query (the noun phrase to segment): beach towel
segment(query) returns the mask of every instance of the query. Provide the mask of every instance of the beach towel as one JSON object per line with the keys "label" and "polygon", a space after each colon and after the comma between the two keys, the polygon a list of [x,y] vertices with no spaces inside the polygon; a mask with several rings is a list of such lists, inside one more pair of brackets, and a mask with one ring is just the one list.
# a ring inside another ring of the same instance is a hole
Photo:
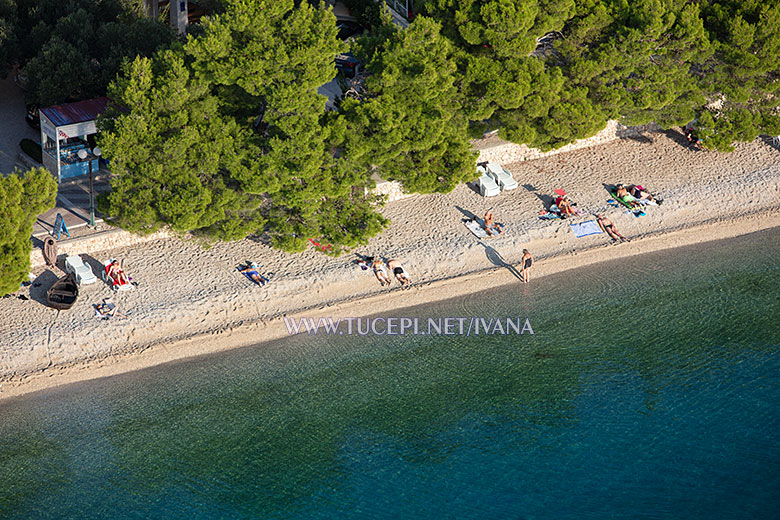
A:
{"label": "beach towel", "polygon": [[603,233],[601,229],[595,220],[589,220],[584,222],[578,223],[574,223],[570,224],[571,229],[576,237],[579,238],[590,235]]}
{"label": "beach towel", "polygon": [[491,230],[493,234],[492,235],[488,235],[483,226],[483,219],[470,219],[464,221],[464,225],[476,236],[481,239],[484,238],[491,238],[499,235],[499,229],[503,229],[503,224],[496,223]]}

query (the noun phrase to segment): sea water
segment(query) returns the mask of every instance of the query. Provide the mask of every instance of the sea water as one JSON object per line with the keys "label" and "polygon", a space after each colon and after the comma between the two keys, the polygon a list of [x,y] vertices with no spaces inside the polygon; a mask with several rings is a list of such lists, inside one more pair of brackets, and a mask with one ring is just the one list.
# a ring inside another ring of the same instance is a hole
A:
{"label": "sea water", "polygon": [[780,296],[780,230],[770,230],[738,238],[598,264],[519,284],[507,269],[507,287],[391,314],[397,317],[528,317],[535,334],[460,336],[298,336],[252,347],[0,401],[0,518],[514,518],[656,518],[660,519],[777,518],[780,501]]}

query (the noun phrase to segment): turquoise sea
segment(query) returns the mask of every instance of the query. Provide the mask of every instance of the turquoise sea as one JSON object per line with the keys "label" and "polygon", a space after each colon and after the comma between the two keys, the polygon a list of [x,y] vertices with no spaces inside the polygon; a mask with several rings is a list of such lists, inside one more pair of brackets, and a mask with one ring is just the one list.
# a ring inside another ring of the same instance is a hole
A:
{"label": "turquoise sea", "polygon": [[778,519],[780,484],[780,230],[768,230],[740,238],[603,263],[462,298],[392,313],[404,317],[528,317],[536,334],[479,336],[300,336],[100,380],[71,385],[0,402],[0,519],[129,518],[275,518],[684,519]]}

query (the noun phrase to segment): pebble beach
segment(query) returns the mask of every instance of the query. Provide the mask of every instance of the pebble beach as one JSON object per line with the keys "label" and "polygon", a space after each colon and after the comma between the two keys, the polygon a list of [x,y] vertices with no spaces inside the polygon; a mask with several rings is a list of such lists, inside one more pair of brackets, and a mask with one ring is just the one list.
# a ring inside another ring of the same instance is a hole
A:
{"label": "pebble beach", "polygon": [[[282,316],[367,316],[519,282],[514,268],[526,247],[537,258],[530,279],[602,261],[745,234],[780,225],[780,151],[765,139],[738,144],[734,153],[698,152],[686,147],[680,132],[650,132],[606,144],[507,165],[520,187],[495,197],[483,198],[469,185],[460,185],[450,194],[419,195],[387,203],[382,212],[392,221],[390,227],[367,245],[334,259],[310,247],[302,254],[289,254],[272,249],[260,238],[205,246],[187,237],[165,238],[109,251],[84,251],[85,259],[94,266],[108,257],[122,258],[126,270],[139,285],[131,291],[114,294],[104,282],[82,287],[80,297],[72,309],[60,312],[44,306],[45,290],[63,271],[36,266],[32,271],[41,285],[20,291],[28,300],[11,297],[0,301],[0,399],[59,385],[135,370],[184,358],[256,344],[287,336]],[[641,184],[664,199],[663,205],[649,207],[641,218],[608,204],[608,187],[619,182]],[[400,259],[415,283],[410,287],[381,287],[370,271],[362,271],[355,263],[357,254]],[[592,219],[595,213],[604,213],[631,242],[612,244],[605,234],[575,238],[568,224]],[[564,189],[586,215],[575,219],[544,221],[537,217],[557,189]],[[484,215],[490,209],[506,231],[500,236],[480,241],[463,224],[463,219]],[[253,285],[235,269],[246,260],[256,261],[272,281],[263,288]],[[94,317],[93,305],[111,296],[126,316],[102,320]]]}

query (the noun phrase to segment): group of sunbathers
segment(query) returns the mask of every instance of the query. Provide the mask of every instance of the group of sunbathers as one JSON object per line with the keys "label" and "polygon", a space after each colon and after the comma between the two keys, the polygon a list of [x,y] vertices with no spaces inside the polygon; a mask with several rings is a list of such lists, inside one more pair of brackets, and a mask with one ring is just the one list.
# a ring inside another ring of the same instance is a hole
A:
{"label": "group of sunbathers", "polygon": [[389,271],[391,271],[399,283],[403,286],[411,283],[411,279],[409,275],[401,264],[399,260],[395,259],[389,260],[386,264],[378,258],[369,257],[372,259],[371,267],[375,275],[381,286],[391,286],[391,280]]}

